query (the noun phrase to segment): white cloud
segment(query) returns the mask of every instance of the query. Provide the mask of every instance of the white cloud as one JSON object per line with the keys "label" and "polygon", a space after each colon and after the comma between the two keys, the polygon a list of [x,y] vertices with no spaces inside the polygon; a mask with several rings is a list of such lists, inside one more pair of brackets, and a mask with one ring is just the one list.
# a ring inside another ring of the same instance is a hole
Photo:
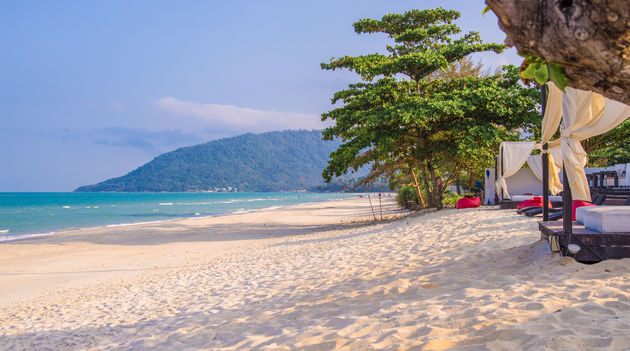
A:
{"label": "white cloud", "polygon": [[249,108],[230,105],[212,104],[208,104],[179,100],[173,97],[164,97],[156,100],[156,105],[160,108],[176,115],[183,116],[194,117],[201,120],[239,129],[245,129],[252,132],[257,132],[287,129],[321,129],[330,124],[321,121],[320,116],[312,114],[271,111],[260,110]]}

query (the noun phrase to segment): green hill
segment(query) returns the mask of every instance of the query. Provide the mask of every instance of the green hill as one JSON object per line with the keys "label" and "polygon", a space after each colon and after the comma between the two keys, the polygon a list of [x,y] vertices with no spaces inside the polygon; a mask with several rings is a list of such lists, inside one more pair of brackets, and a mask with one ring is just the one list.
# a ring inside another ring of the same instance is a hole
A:
{"label": "green hill", "polygon": [[292,131],[272,132],[260,134],[247,134],[182,148],[163,154],[135,170],[121,177],[113,178],[97,184],[82,186],[74,190],[80,192],[180,192],[213,190],[217,188],[235,188],[239,191],[286,191],[302,189],[312,189],[323,184],[321,173],[326,166],[329,154],[337,148],[340,143],[322,140],[321,131],[302,131]]}

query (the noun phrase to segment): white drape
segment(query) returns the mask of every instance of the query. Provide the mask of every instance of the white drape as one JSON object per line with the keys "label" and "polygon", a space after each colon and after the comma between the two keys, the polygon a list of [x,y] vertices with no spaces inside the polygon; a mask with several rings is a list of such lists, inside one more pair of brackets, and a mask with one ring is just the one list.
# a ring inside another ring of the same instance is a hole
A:
{"label": "white drape", "polygon": [[562,151],[560,147],[560,145],[559,144],[557,148],[548,148],[550,160],[553,160],[553,162],[555,166],[558,170],[562,169],[563,162],[563,158]]}
{"label": "white drape", "polygon": [[[549,154],[549,166],[548,170],[549,174],[549,191],[554,195],[555,195],[562,191],[562,184],[560,180],[558,175],[559,169],[558,169],[553,157]],[[542,167],[542,155],[541,154],[537,155],[530,155],[527,160],[527,163],[532,172],[538,180],[542,181],[543,170]]]}
{"label": "white drape", "polygon": [[527,159],[527,163],[532,172],[536,177],[539,181],[542,181],[543,170],[542,169],[542,155],[538,154],[540,155],[530,155]]}
{"label": "white drape", "polygon": [[[541,144],[548,143],[549,167],[549,189],[552,194],[555,195],[562,191],[562,183],[558,175],[559,170],[562,169],[562,154],[560,146],[560,140],[550,141],[551,138],[557,130],[562,118],[562,92],[554,83],[550,82],[547,84],[549,92],[541,127]],[[542,168],[540,173],[542,176]],[[540,163],[542,166],[542,159]]]}
{"label": "white drape", "polygon": [[547,85],[549,89],[549,94],[546,105],[541,128],[541,143],[543,144],[549,142],[551,138],[558,128],[562,119],[563,110],[562,107],[562,92],[554,83],[550,82]]}
{"label": "white drape", "polygon": [[515,174],[524,164],[534,148],[536,144],[535,142],[504,142],[500,144],[500,152],[503,156],[499,161],[499,173],[496,185],[497,189],[502,187],[503,193],[509,199],[510,197],[505,179]]}
{"label": "white drape", "polygon": [[573,199],[578,200],[590,201],[590,191],[584,170],[587,160],[587,155],[579,141],[605,133],[618,125],[630,117],[630,106],[606,98],[596,93],[567,87],[562,99],[563,117],[561,125],[561,147],[563,155],[563,162],[571,190]]}

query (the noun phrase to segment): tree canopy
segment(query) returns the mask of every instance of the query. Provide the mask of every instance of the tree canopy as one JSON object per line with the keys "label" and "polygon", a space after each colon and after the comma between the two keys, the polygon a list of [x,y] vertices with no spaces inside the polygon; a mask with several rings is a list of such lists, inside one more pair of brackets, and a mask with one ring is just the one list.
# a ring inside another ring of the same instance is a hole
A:
{"label": "tree canopy", "polygon": [[471,167],[484,167],[501,140],[516,138],[534,127],[539,117],[535,109],[539,95],[538,90],[526,88],[519,84],[518,68],[511,66],[496,74],[484,76],[441,76],[435,71],[447,71],[451,64],[458,62],[471,53],[487,51],[501,52],[505,45],[494,43],[483,43],[476,31],[463,34],[454,22],[459,16],[459,12],[439,8],[430,10],[414,10],[399,14],[387,14],[380,20],[364,19],[354,23],[356,33],[386,33],[395,43],[386,47],[388,54],[374,54],[362,56],[334,58],[320,66],[326,70],[348,69],[357,73],[362,81],[334,94],[332,102],[341,106],[323,114],[322,119],[331,119],[336,123],[324,131],[324,138],[328,140],[339,137],[343,143],[332,154],[323,175],[327,181],[348,171],[370,164],[372,178],[385,174],[410,173],[419,196],[429,206],[441,208],[441,196],[446,186],[457,177],[461,170]]}
{"label": "tree canopy", "polygon": [[590,138],[582,141],[582,145],[589,156],[588,161],[589,166],[602,167],[622,163],[630,163],[630,120],[627,120],[607,133]]}

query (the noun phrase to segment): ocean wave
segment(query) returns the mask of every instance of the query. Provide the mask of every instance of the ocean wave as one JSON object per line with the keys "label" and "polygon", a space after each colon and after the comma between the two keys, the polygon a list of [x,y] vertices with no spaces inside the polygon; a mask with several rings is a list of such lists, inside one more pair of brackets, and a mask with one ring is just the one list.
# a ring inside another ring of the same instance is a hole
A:
{"label": "ocean wave", "polygon": [[62,206],[62,208],[67,209],[71,208],[70,207],[70,206],[65,205],[67,206]]}
{"label": "ocean wave", "polygon": [[224,204],[231,203],[252,202],[263,201],[279,201],[284,199],[276,198],[256,198],[252,199],[235,199],[224,201],[215,202],[218,203]]}
{"label": "ocean wave", "polygon": [[209,205],[217,203],[218,202],[182,202],[178,203],[175,204],[179,205]]}
{"label": "ocean wave", "polygon": [[50,236],[56,234],[56,232],[49,232],[47,233],[25,234],[21,235],[1,236],[0,237],[0,242],[8,242],[12,241],[30,239],[43,237]]}
{"label": "ocean wave", "polygon": [[159,203],[159,205],[164,206],[169,206],[174,204],[171,202],[166,202],[164,203]]}
{"label": "ocean wave", "polygon": [[173,220],[175,219],[168,219],[164,220],[150,221],[139,222],[123,223],[117,224],[113,224],[105,225],[105,227],[109,228],[113,227],[130,226],[134,226],[146,224],[152,224],[175,221]]}
{"label": "ocean wave", "polygon": [[5,234],[9,232],[9,230],[7,229],[5,230],[0,230],[0,234]]}
{"label": "ocean wave", "polygon": [[271,207],[267,207],[258,209],[251,209],[247,210],[243,209],[239,209],[233,212],[229,213],[230,215],[239,214],[243,214],[260,211],[269,210],[273,210],[282,208],[287,206],[269,206]]}
{"label": "ocean wave", "polygon": [[[74,232],[78,232],[101,229],[106,228],[111,228],[127,226],[134,226],[146,224],[153,224],[173,221],[176,219],[167,219],[163,220],[151,221],[137,222],[125,223],[102,225],[78,228],[73,228],[75,227],[60,229],[55,231],[44,233],[25,234],[0,236],[0,242],[6,242],[19,240],[34,239],[38,238],[51,236],[57,234],[64,234]],[[193,217],[196,218],[201,218],[199,217]]]}

